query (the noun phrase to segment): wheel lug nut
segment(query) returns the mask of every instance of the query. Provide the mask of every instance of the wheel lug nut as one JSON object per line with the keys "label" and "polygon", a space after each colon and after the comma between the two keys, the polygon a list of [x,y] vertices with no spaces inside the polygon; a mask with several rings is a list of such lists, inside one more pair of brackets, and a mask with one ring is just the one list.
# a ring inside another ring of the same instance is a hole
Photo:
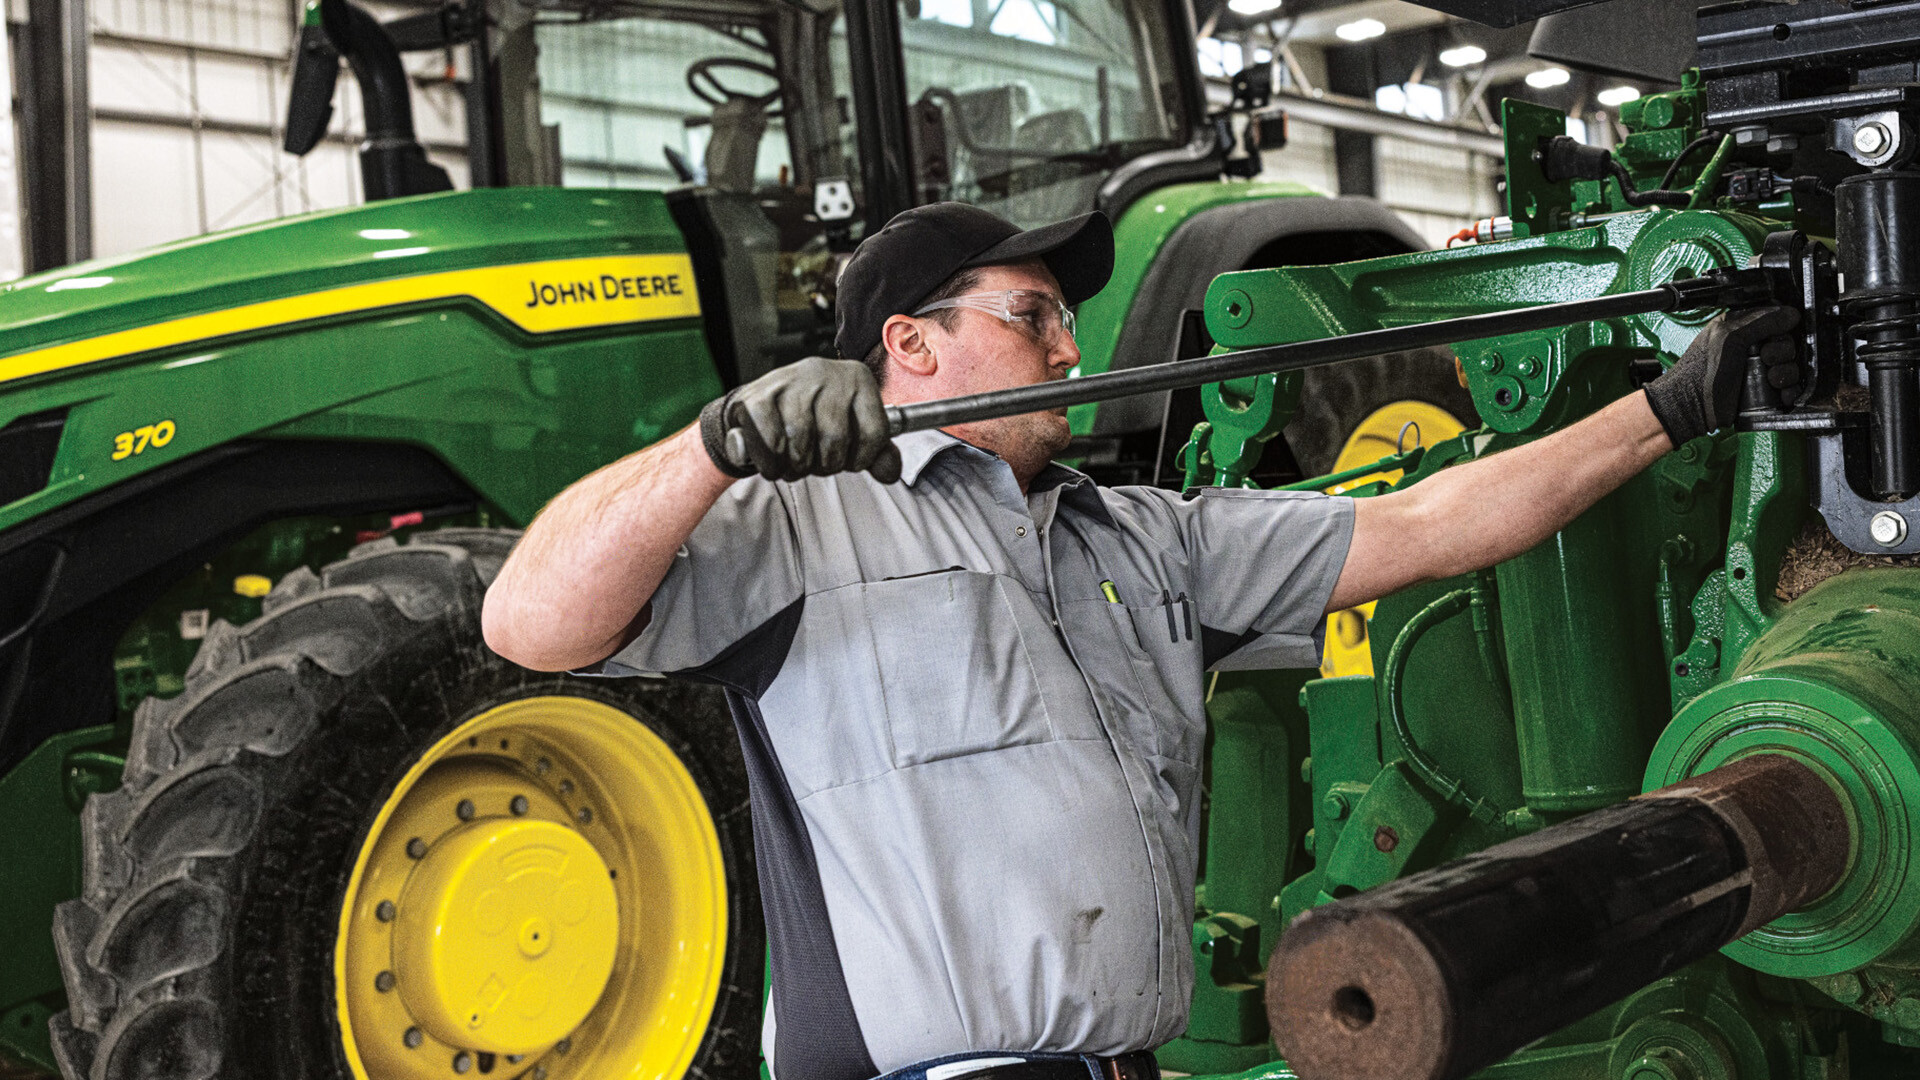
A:
{"label": "wheel lug nut", "polygon": [[536,1065],[531,1073],[532,1080],[546,1080],[547,1076],[547,1069],[545,1065]]}
{"label": "wheel lug nut", "polygon": [[576,815],[581,824],[590,824],[593,819],[593,813],[590,808],[583,807],[578,810]]}
{"label": "wheel lug nut", "polygon": [[407,855],[414,859],[422,859],[427,854],[428,846],[424,840],[418,837],[414,837],[409,840],[406,846]]}
{"label": "wheel lug nut", "polygon": [[523,1055],[514,1054],[506,1055],[506,1061],[510,1064],[519,1064],[523,1059]]}
{"label": "wheel lug nut", "polygon": [[396,916],[396,909],[394,903],[389,900],[383,900],[377,906],[375,912],[376,918],[382,922],[392,922]]}
{"label": "wheel lug nut", "polygon": [[560,793],[564,795],[573,793],[574,787],[572,781],[563,779],[558,786]]}
{"label": "wheel lug nut", "polygon": [[535,761],[535,770],[537,774],[543,775],[552,769],[551,761],[545,757],[541,757]]}
{"label": "wheel lug nut", "polygon": [[474,804],[471,800],[462,799],[458,804],[456,808],[456,813],[460,820],[464,821],[468,821],[472,820],[476,812]]}
{"label": "wheel lug nut", "polygon": [[391,991],[395,984],[395,977],[391,971],[381,971],[375,976],[374,984],[377,991],[383,993]]}
{"label": "wheel lug nut", "polygon": [[409,1027],[402,1038],[406,1048],[412,1049],[421,1046],[424,1040],[424,1035],[418,1027]]}
{"label": "wheel lug nut", "polygon": [[511,813],[516,816],[522,816],[529,812],[529,803],[526,797],[517,795],[511,800],[510,807]]}
{"label": "wheel lug nut", "polygon": [[473,1060],[469,1054],[463,1051],[456,1054],[452,1061],[452,1069],[457,1074],[465,1074],[472,1068]]}
{"label": "wheel lug nut", "polygon": [[554,1051],[558,1054],[565,1055],[571,1050],[571,1042],[570,1038],[562,1038],[554,1047]]}

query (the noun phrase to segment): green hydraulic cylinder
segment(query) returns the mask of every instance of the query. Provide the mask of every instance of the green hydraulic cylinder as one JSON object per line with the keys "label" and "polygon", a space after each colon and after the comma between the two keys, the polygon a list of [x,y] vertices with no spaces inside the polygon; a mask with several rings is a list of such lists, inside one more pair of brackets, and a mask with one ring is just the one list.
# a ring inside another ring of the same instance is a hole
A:
{"label": "green hydraulic cylinder", "polygon": [[[1641,792],[1641,765],[1650,746],[1643,719],[1648,708],[1649,688],[1660,689],[1658,664],[1648,671],[1638,640],[1655,624],[1648,607],[1652,583],[1639,589],[1640,568],[1630,561],[1622,519],[1631,492],[1623,491],[1600,503],[1534,549],[1497,566],[1496,573],[1525,803],[1534,811],[1557,814],[1585,812],[1617,803]],[[1665,705],[1655,693],[1654,709]]]}

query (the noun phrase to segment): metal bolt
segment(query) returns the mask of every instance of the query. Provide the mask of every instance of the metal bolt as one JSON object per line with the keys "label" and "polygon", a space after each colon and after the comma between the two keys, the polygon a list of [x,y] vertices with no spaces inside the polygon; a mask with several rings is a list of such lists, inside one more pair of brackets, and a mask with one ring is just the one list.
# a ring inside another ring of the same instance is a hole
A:
{"label": "metal bolt", "polygon": [[378,992],[385,993],[391,991],[395,984],[395,975],[390,971],[381,971],[376,976],[374,982],[375,988]]}
{"label": "metal bolt", "polygon": [[1541,363],[1537,357],[1530,356],[1521,361],[1519,368],[1520,374],[1524,377],[1531,378],[1539,374],[1541,367]]}
{"label": "metal bolt", "polygon": [[1390,853],[1397,848],[1399,841],[1397,833],[1392,827],[1383,825],[1377,828],[1374,835],[1374,846],[1383,853]]}
{"label": "metal bolt", "polygon": [[529,810],[529,802],[525,796],[515,795],[510,803],[510,810],[513,815],[520,816],[527,814]]}
{"label": "metal bolt", "polygon": [[473,1067],[473,1059],[466,1051],[460,1051],[453,1057],[452,1068],[456,1074],[465,1074]]}
{"label": "metal bolt", "polygon": [[546,1080],[547,1076],[547,1068],[543,1065],[536,1065],[531,1073],[532,1080]]}
{"label": "metal bolt", "polygon": [[474,804],[471,800],[463,799],[458,804],[456,808],[456,814],[462,822],[472,820],[476,812]]}
{"label": "metal bolt", "polygon": [[1891,547],[1899,545],[1906,539],[1908,527],[1904,517],[1900,513],[1893,511],[1882,511],[1875,514],[1871,520],[1869,529],[1872,539],[1878,544],[1884,547]]}
{"label": "metal bolt", "polygon": [[554,1047],[555,1053],[564,1055],[570,1052],[571,1046],[571,1042],[570,1038],[562,1038]]}
{"label": "metal bolt", "polygon": [[418,1027],[409,1027],[403,1037],[404,1044],[408,1049],[418,1048],[424,1042],[424,1035]]}
{"label": "metal bolt", "polygon": [[563,779],[558,786],[560,793],[564,795],[573,793],[574,785],[572,781]]}
{"label": "metal bolt", "polygon": [[1328,817],[1338,820],[1345,816],[1349,808],[1349,801],[1343,794],[1336,792],[1330,792],[1323,801],[1323,808]]}
{"label": "metal bolt", "polygon": [[593,813],[590,808],[585,807],[581,807],[577,812],[576,816],[581,824],[590,824],[593,819]]}
{"label": "metal bolt", "polygon": [[506,1055],[506,1061],[510,1064],[519,1064],[523,1059],[523,1055],[515,1054]]}
{"label": "metal bolt", "polygon": [[414,837],[407,842],[406,852],[410,858],[421,859],[427,854],[428,846],[424,840],[418,837]]}
{"label": "metal bolt", "polygon": [[537,774],[543,775],[551,769],[552,765],[551,761],[545,757],[541,757],[535,761],[535,770]]}
{"label": "metal bolt", "polygon": [[1503,358],[1498,352],[1492,352],[1481,357],[1479,361],[1480,368],[1487,373],[1497,373],[1503,365]]}
{"label": "metal bolt", "polygon": [[396,909],[394,903],[389,900],[383,900],[377,906],[375,912],[376,918],[382,922],[392,922],[396,915]]}
{"label": "metal bolt", "polygon": [[1892,141],[1891,132],[1880,122],[1869,122],[1860,126],[1854,131],[1853,142],[1854,148],[1863,155],[1875,156],[1883,152]]}

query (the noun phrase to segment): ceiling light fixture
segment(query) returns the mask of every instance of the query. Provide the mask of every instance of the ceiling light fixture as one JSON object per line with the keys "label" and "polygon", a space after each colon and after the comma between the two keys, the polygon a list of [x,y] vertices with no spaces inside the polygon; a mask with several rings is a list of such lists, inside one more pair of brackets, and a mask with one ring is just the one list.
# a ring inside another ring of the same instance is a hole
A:
{"label": "ceiling light fixture", "polygon": [[1619,86],[1600,91],[1596,96],[1597,100],[1602,104],[1611,107],[1616,107],[1641,98],[1640,90],[1630,86]]}
{"label": "ceiling light fixture", "polygon": [[1335,35],[1346,42],[1359,42],[1382,36],[1386,31],[1386,25],[1377,19],[1363,18],[1353,22],[1342,24],[1335,29]]}
{"label": "ceiling light fixture", "polygon": [[1248,16],[1257,16],[1276,10],[1281,6],[1282,0],[1228,0],[1228,8],[1238,14]]}
{"label": "ceiling light fixture", "polygon": [[1483,48],[1475,45],[1467,44],[1448,49],[1439,53],[1439,58],[1444,65],[1451,67],[1465,67],[1479,64],[1485,61],[1487,54]]}
{"label": "ceiling light fixture", "polygon": [[1548,89],[1566,84],[1570,79],[1570,74],[1567,69],[1559,67],[1551,67],[1530,72],[1525,78],[1526,84],[1537,89]]}

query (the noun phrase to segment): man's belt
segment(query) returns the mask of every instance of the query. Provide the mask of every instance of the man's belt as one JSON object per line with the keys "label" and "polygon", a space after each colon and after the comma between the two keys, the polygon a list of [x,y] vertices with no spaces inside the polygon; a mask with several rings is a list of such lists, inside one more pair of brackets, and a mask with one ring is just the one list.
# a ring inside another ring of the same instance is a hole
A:
{"label": "man's belt", "polygon": [[1054,1059],[1036,1060],[1003,1064],[965,1074],[957,1080],[1161,1080],[1156,1060],[1150,1052],[1137,1051],[1112,1057]]}

